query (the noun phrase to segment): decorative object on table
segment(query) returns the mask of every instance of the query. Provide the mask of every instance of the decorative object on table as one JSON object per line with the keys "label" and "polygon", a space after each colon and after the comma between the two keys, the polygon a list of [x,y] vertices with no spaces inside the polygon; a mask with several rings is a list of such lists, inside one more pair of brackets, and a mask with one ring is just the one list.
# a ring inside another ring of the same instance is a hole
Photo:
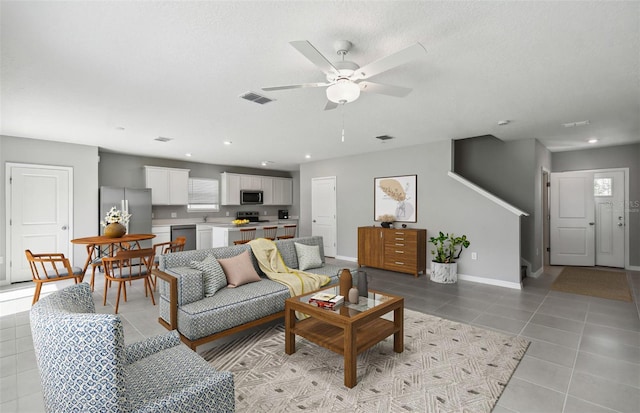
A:
{"label": "decorative object on table", "polygon": [[381,226],[385,228],[391,228],[393,224],[393,223],[396,219],[394,215],[390,214],[385,214],[376,218],[376,221],[382,221]]}
{"label": "decorative object on table", "polygon": [[359,301],[359,295],[358,288],[354,287],[352,287],[349,291],[348,297],[348,301],[351,303],[358,303]]}
{"label": "decorative object on table", "polygon": [[232,225],[233,224],[237,226],[241,226],[249,223],[250,221],[247,219],[236,219],[232,221]]}
{"label": "decorative object on table", "polygon": [[364,297],[368,297],[368,276],[366,272],[362,270],[358,270],[357,273],[357,288],[359,292],[359,295]]}
{"label": "decorative object on table", "polygon": [[436,249],[431,251],[433,256],[430,279],[435,282],[442,283],[455,283],[457,280],[457,263],[454,261],[459,258],[463,249],[468,247],[470,244],[465,235],[457,237],[453,234],[445,234],[439,231],[439,237],[430,237],[429,242],[435,245]]}
{"label": "decorative object on table", "polygon": [[344,296],[348,296],[349,290],[352,286],[352,276],[350,270],[346,269],[343,269],[340,275],[339,280],[339,285],[340,295]]}
{"label": "decorative object on table", "polygon": [[126,213],[119,210],[114,206],[107,212],[104,221],[101,222],[101,226],[104,227],[104,236],[111,238],[120,238],[126,234],[126,226],[131,218],[131,214]]}
{"label": "decorative object on table", "polygon": [[376,221],[383,221],[378,218],[388,214],[394,217],[393,221],[404,222],[417,222],[417,175],[407,175],[401,176],[374,178],[374,217]]}

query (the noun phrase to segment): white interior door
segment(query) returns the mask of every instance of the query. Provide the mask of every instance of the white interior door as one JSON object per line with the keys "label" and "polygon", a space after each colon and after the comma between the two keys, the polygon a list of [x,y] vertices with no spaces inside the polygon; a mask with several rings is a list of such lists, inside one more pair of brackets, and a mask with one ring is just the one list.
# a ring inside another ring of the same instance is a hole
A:
{"label": "white interior door", "polygon": [[594,184],[594,172],[565,172],[561,173],[551,173],[550,190],[550,265],[595,266],[595,248],[594,244],[595,224],[595,214],[593,190]]}
{"label": "white interior door", "polygon": [[596,225],[595,231],[596,265],[624,268],[625,258],[625,216],[624,171],[609,171],[607,172],[598,172],[594,174],[595,219]]}
{"label": "white interior door", "polygon": [[33,253],[55,252],[64,254],[71,259],[70,237],[71,211],[70,205],[71,183],[71,168],[44,167],[25,165],[15,165],[7,164],[7,173],[9,193],[7,214],[8,228],[7,248],[10,261],[8,268],[8,278],[11,283],[31,280],[32,276],[24,251],[29,248]]}
{"label": "white interior door", "polygon": [[336,241],[337,236],[336,209],[336,177],[323,177],[321,178],[312,178],[312,236],[323,236],[324,251],[325,255],[331,257],[335,257],[337,252]]}

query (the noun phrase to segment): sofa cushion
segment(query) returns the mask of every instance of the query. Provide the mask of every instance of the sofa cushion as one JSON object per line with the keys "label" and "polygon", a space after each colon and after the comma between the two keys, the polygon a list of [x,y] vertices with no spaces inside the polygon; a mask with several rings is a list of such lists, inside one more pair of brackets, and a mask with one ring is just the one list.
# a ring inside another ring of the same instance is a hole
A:
{"label": "sofa cushion", "polygon": [[250,251],[245,251],[240,254],[231,258],[219,259],[218,261],[224,270],[229,288],[234,288],[252,282],[261,281],[260,277],[253,266],[249,252]]}
{"label": "sofa cushion", "polygon": [[295,247],[298,261],[298,266],[301,271],[321,267],[323,263],[321,257],[320,258],[319,246],[315,245],[307,245],[294,242]]}
{"label": "sofa cushion", "polygon": [[191,266],[196,269],[203,271],[204,295],[207,297],[213,296],[215,292],[223,288],[227,285],[227,279],[224,270],[213,255],[210,255],[202,261],[192,261]]}

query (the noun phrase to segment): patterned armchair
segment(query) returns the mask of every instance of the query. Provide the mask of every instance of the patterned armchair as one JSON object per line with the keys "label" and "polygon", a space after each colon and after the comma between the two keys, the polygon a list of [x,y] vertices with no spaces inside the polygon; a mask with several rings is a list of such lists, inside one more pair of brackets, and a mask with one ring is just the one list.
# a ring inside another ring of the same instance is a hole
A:
{"label": "patterned armchair", "polygon": [[230,372],[218,372],[196,353],[182,345],[176,331],[125,346],[122,323],[118,315],[106,314],[96,314],[89,284],[83,283],[65,288],[38,301],[31,309],[30,317],[34,346],[42,383],[45,406],[48,412],[156,412],[233,412],[235,404],[233,376]]}

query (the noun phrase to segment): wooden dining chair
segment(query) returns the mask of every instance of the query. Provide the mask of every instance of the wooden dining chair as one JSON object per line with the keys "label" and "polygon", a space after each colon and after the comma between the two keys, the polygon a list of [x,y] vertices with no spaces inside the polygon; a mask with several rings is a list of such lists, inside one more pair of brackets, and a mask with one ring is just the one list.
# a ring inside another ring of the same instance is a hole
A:
{"label": "wooden dining chair", "polygon": [[234,245],[244,244],[247,243],[252,240],[255,239],[256,230],[255,226],[254,228],[248,228],[240,229],[241,239],[236,241],[234,241]]}
{"label": "wooden dining chair", "polygon": [[271,226],[267,227],[263,227],[264,234],[264,238],[274,241],[276,238],[277,230],[277,226]]}
{"label": "wooden dining chair", "polygon": [[[186,243],[186,237],[182,236],[177,236],[174,241],[170,241],[161,243],[154,244],[152,248],[153,248],[155,257],[153,265],[154,269],[158,269],[160,256],[161,255],[174,252],[184,251]],[[154,289],[156,292],[157,284],[157,278],[155,275],[150,279]]]}
{"label": "wooden dining chair", "polygon": [[297,225],[285,225],[283,229],[284,233],[283,235],[277,237],[277,240],[294,238],[296,233]]}
{"label": "wooden dining chair", "polygon": [[128,242],[124,242],[117,244],[111,244],[103,250],[103,246],[99,245],[94,246],[92,245],[87,245],[87,253],[92,256],[91,263],[91,267],[92,269],[90,283],[91,291],[94,292],[95,273],[97,268],[102,268],[103,264],[101,259],[106,256],[113,255],[120,250],[128,250],[132,248],[132,245]]}
{"label": "wooden dining chair", "polygon": [[116,315],[118,313],[119,303],[121,292],[124,292],[124,301],[127,302],[126,282],[140,279],[144,280],[145,290],[145,296],[151,296],[152,303],[155,305],[155,301],[151,284],[150,278],[154,260],[154,252],[153,248],[143,249],[119,250],[114,257],[105,257],[102,259],[105,272],[105,288],[104,292],[103,305],[106,305],[107,293],[111,282],[118,282],[118,289],[115,310]]}
{"label": "wooden dining chair", "polygon": [[42,286],[44,283],[60,281],[69,279],[73,279],[76,284],[82,281],[83,275],[82,269],[78,267],[72,267],[68,259],[61,253],[49,253],[33,254],[28,248],[25,253],[28,262],[32,273],[32,279],[36,286],[32,303],[32,305],[38,301],[40,296]]}

